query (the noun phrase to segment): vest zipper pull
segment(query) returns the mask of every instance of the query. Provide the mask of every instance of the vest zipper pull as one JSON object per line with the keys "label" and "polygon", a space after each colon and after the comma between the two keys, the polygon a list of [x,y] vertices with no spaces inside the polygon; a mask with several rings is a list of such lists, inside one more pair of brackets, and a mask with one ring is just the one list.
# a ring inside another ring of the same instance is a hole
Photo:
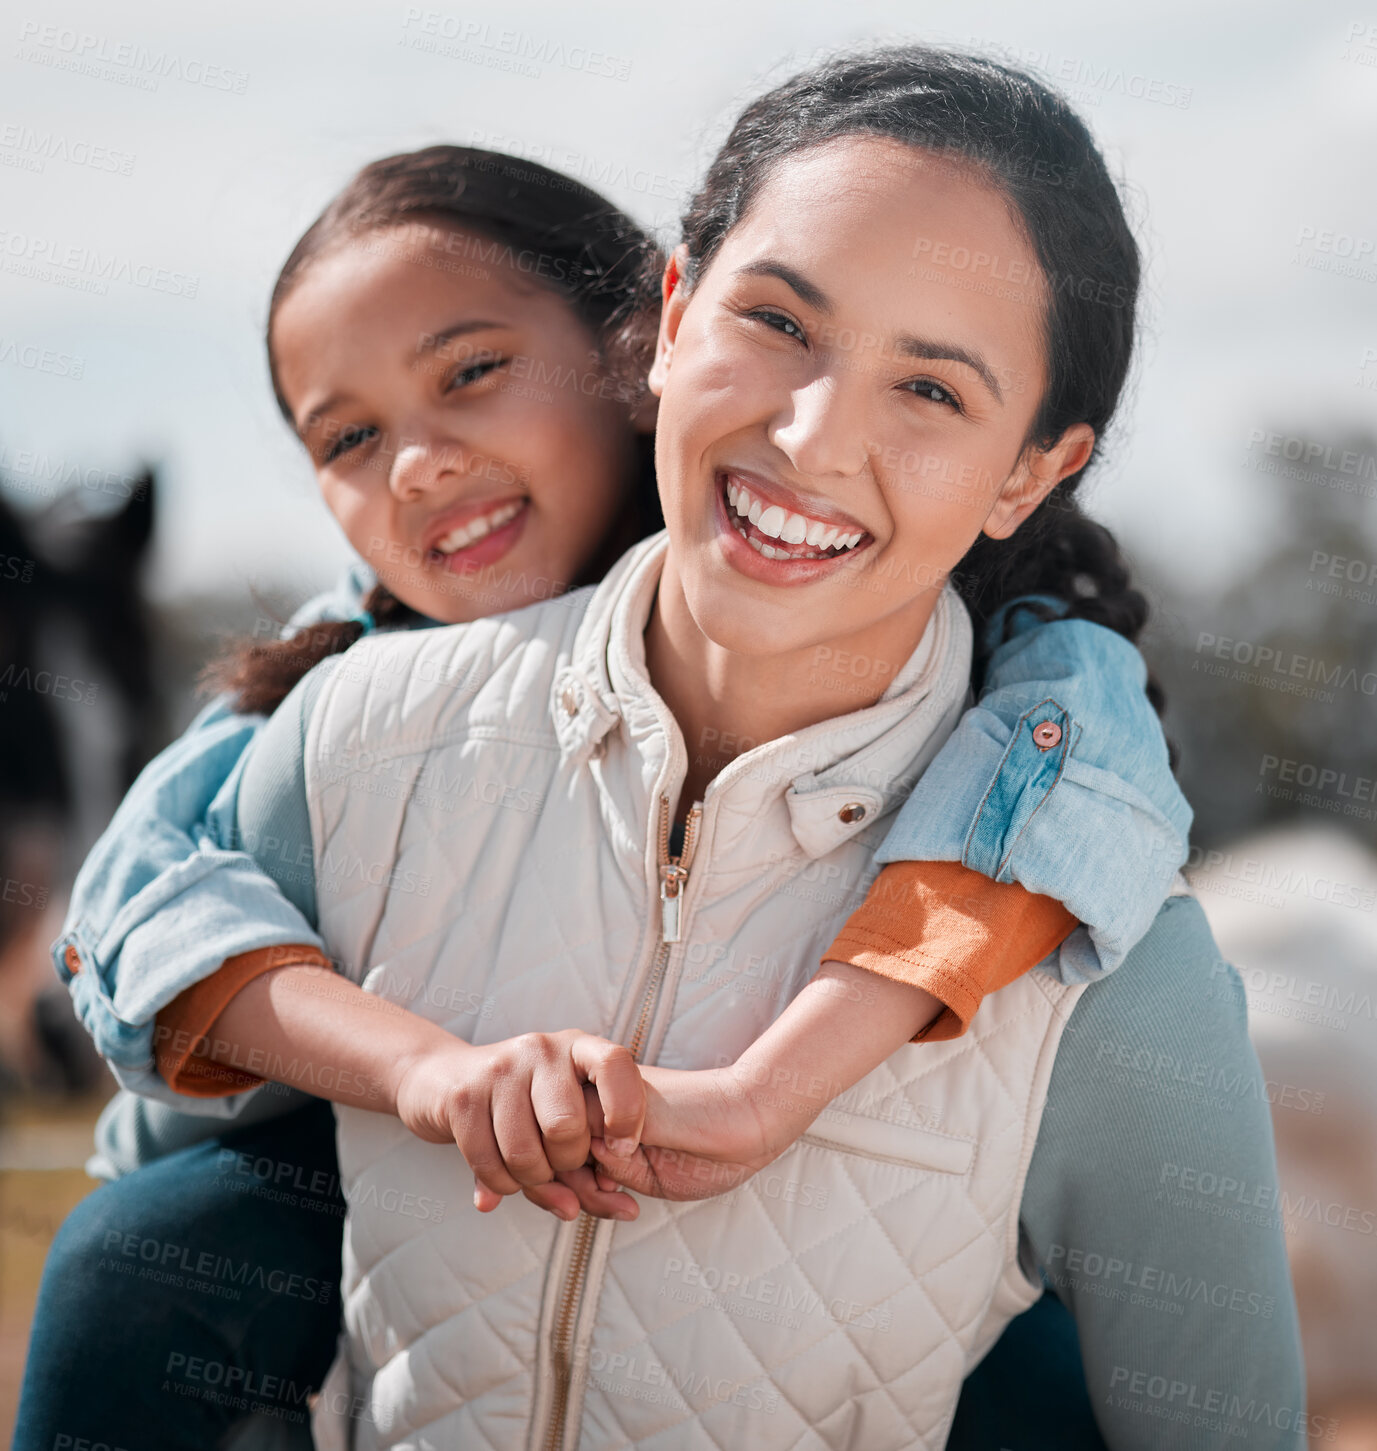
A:
{"label": "vest zipper pull", "polygon": [[660,866],[660,885],[662,944],[677,943],[680,939],[680,890],[689,873],[680,865],[672,863]]}

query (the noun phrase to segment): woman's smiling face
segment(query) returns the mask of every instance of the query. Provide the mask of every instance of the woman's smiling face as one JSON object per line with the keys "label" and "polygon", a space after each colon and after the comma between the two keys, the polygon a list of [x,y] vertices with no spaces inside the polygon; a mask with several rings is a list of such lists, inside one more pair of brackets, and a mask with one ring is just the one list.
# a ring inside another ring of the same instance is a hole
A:
{"label": "woman's smiling face", "polygon": [[449,227],[425,223],[369,233],[330,249],[309,264],[274,316],[271,341],[280,387],[314,466],[325,499],[352,545],[398,599],[432,619],[456,623],[531,603],[580,578],[627,506],[633,439],[626,389],[607,373],[591,331],[561,294],[499,257],[487,241]]}
{"label": "woman's smiling face", "polygon": [[[983,529],[998,538],[1011,533],[1062,476],[1085,463],[1094,434],[1078,424],[1046,452],[1024,448],[1045,384],[1043,284],[1036,256],[1002,196],[974,171],[885,138],[857,137],[823,144],[780,162],[690,291],[670,273],[652,387],[660,396],[656,463],[672,547],[667,567],[700,630],[719,647],[748,656],[776,655],[839,640],[896,668],[916,646],[943,582]],[[1012,301],[987,276],[991,256],[1025,281]],[[986,258],[979,271],[931,264],[936,244],[946,244],[945,258]]]}

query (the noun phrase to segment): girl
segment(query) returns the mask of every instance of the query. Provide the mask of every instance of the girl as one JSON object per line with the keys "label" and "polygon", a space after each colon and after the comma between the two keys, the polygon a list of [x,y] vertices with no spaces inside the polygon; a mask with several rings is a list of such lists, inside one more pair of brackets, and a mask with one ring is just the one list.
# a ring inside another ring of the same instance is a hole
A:
{"label": "girl", "polygon": [[[667,266],[656,365],[658,475],[669,533],[627,553],[600,586],[502,619],[371,642],[302,681],[253,745],[236,810],[261,862],[313,917],[344,972],[325,1004],[316,970],[281,964],[246,981],[231,970],[206,1057],[302,1082],[312,1061],[332,1067],[346,1201],[346,1351],[321,1408],[358,1445],[738,1444],[900,1446],[944,1442],[963,1376],[1042,1286],[1033,1268],[1082,1267],[1068,1283],[1096,1409],[1113,1445],[1143,1444],[1138,1385],[1211,1386],[1220,1405],[1279,1399],[1288,1444],[1302,1404],[1293,1307],[1277,1228],[1242,1237],[1152,1209],[1166,1150],[1264,1181],[1273,1170],[1262,1089],[1241,1018],[1195,999],[1214,958],[1192,902],[1161,913],[1143,971],[1076,986],[1026,974],[984,1002],[963,1043],[895,1049],[850,1097],[727,1202],[647,1203],[632,1231],[589,1217],[561,1227],[526,1203],[460,1222],[388,1209],[389,1194],[457,1198],[464,1166],[444,1146],[471,1112],[474,1063],[512,1064],[515,1033],[549,1051],[573,1019],[591,1024],[646,1062],[646,1145],[701,1154],[690,1166],[769,1159],[833,1093],[787,1078],[778,1097],[732,1095],[737,1076],[805,995],[842,915],[813,880],[857,880],[874,856],[864,823],[886,818],[951,729],[973,657],[969,617],[946,578],[965,561],[975,600],[1000,598],[999,565],[1026,546],[972,550],[978,537],[1008,541],[1058,487],[1077,483],[1112,412],[1130,359],[1137,254],[1100,156],[1067,107],[1018,72],[911,49],[825,64],[747,109],[686,217],[684,245]],[[1152,1063],[1223,1062],[1237,1085],[1224,1144],[1196,1105],[1095,1074],[1128,1046]],[[1209,1292],[1178,1322],[1153,1298],[1095,1281],[1116,1250],[1256,1293],[1268,1312],[1252,1321]],[[1029,282],[1014,298],[964,286],[959,266],[910,267],[923,236],[952,257],[1001,256]],[[621,1154],[593,1139],[605,1175],[684,1198],[683,1161]],[[1055,538],[1066,516],[1046,510],[1032,558],[1074,593],[1095,579]],[[863,659],[872,683],[842,710],[817,661]],[[712,732],[759,743],[723,767],[684,748]],[[1174,1421],[1175,1445],[1217,1440],[1214,1418]],[[425,899],[402,884],[434,874],[463,888]],[[452,1035],[473,1000],[492,1005],[463,1043]],[[950,466],[956,488],[924,488],[930,458]],[[1044,715],[1032,734],[1051,748],[1060,722]],[[310,860],[304,880],[268,840]]]}
{"label": "girl", "polygon": [[[274,319],[305,276],[326,286],[322,315],[300,319],[309,341],[313,321],[332,331],[325,347],[272,348],[274,378],[285,413],[308,438],[326,496],[355,543],[392,586],[367,601],[380,621],[461,620],[555,592],[559,581],[580,581],[640,523],[624,503],[634,496],[635,435],[625,419],[636,399],[586,357],[589,342],[613,356],[630,341],[627,274],[638,250],[630,225],[574,185],[523,163],[439,149],[368,168],[302,241],[274,294]],[[275,945],[319,944],[285,900],[269,893],[220,829],[233,796],[233,764],[258,724],[222,710],[146,777],[84,874],[59,956],[85,1016],[125,1077],[148,1086],[152,1016],[225,959],[242,960]],[[1051,817],[1071,790],[1048,796],[1051,782],[1076,768],[1068,753],[1075,727],[1066,713],[1063,749],[1029,745],[1049,690],[1085,689],[1060,666],[1038,687],[1037,645],[1060,638],[1082,655],[1086,679],[1107,667],[1122,671],[1122,710],[1153,722],[1145,699],[1136,701],[1143,666],[1122,638],[1082,621],[1036,627],[1003,648],[1013,667],[1001,696],[996,656],[983,709],[967,718],[978,753],[959,736],[945,747],[987,797],[1022,796],[1019,811],[988,802],[957,823],[949,799],[922,821],[931,840],[935,823],[955,845],[951,858],[986,852],[1008,834],[990,874],[1025,871],[1018,851],[1033,844],[1032,807]],[[828,956],[901,980],[917,965],[946,996],[950,1030],[961,1028],[980,999],[984,958],[1018,956],[1011,940],[1024,916],[1023,968],[1045,955],[1068,925],[1015,886],[1000,890],[957,867],[890,893],[882,876],[851,952],[835,945]],[[419,440],[407,440],[403,418],[416,401],[406,389],[441,389],[463,410],[464,466],[482,508],[468,518],[433,517],[414,534],[389,499],[426,499]],[[269,710],[311,659],[358,636],[364,620],[298,633],[289,646],[260,649],[231,680],[246,704]],[[1157,854],[1143,843],[1142,822],[1185,828],[1189,813],[1171,792],[1160,814],[1128,788],[1136,814],[1111,799],[1105,851],[1127,821],[1140,824],[1134,879],[1156,881],[1144,919],[1161,899],[1161,861],[1174,870],[1185,845]],[[466,283],[512,307],[545,308],[516,338],[452,331],[455,318],[490,322],[461,291]],[[179,832],[198,832],[199,850],[158,870],[157,850],[132,860],[130,830],[150,817],[159,822],[161,851]],[[1123,593],[1078,607],[1133,630],[1141,623],[1141,600]],[[1108,959],[1127,946],[1118,896],[1102,914],[1100,952]],[[595,462],[566,494],[552,488],[552,464]],[[1027,852],[1034,874],[1076,876],[1074,858],[1051,867],[1040,844]],[[1169,780],[1160,744],[1136,779],[1153,791]],[[353,393],[343,404],[328,397],[320,364],[328,360]],[[516,259],[508,276],[493,262],[492,240],[506,240]],[[1117,725],[1090,758],[1106,764],[1123,742]],[[243,1214],[245,1200],[226,1184],[222,1218]],[[997,599],[971,601],[998,628]],[[1092,553],[1102,538],[1082,523],[1078,533]],[[184,1053],[169,1071],[185,1075],[192,1062]],[[253,1157],[242,1138],[231,1157]],[[550,400],[550,378],[565,380]]]}

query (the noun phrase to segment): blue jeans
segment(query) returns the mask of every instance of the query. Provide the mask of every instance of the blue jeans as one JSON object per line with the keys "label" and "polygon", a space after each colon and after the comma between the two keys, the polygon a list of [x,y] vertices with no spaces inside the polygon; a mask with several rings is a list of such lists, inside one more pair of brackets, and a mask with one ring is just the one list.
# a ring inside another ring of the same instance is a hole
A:
{"label": "blue jeans", "polygon": [[199,1451],[230,1447],[256,1414],[253,1445],[310,1446],[306,1396],[319,1385],[332,1360],[340,1322],[339,1283],[344,1204],[339,1192],[331,1105],[319,1100],[286,1116],[222,1134],[158,1160],[93,1192],[68,1215],[48,1254],[35,1314],[14,1442],[17,1451],[51,1451],[88,1442],[123,1451]]}
{"label": "blue jeans", "polygon": [[[339,1325],[338,1287],[344,1203],[339,1193],[333,1119],[329,1104],[317,1102],[277,1119],[242,1127],[170,1155],[95,1191],[71,1212],[49,1252],[35,1314],[15,1437],[14,1451],[51,1451],[87,1440],[115,1451],[197,1451],[244,1446],[310,1447],[305,1398],[321,1382],[333,1356]],[[964,1385],[948,1451],[1103,1451],[1083,1379],[1074,1322],[1051,1294],[1015,1321]]]}

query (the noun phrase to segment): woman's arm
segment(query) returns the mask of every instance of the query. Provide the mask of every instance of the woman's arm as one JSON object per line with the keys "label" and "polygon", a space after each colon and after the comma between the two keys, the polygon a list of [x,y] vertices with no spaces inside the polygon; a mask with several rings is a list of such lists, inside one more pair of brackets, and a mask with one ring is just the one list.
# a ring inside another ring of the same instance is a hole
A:
{"label": "woman's arm", "polygon": [[1124,970],[1088,987],[1072,1012],[1053,1068],[1043,1120],[1019,1215],[1028,1248],[1048,1284],[1075,1316],[1090,1399],[1106,1441],[1117,1451],[1216,1447],[1303,1448],[1305,1383],[1297,1319],[1287,1261],[1267,1086],[1248,1038],[1244,992],[1231,966],[1221,960],[1199,903],[1185,896],[1167,902]]}

